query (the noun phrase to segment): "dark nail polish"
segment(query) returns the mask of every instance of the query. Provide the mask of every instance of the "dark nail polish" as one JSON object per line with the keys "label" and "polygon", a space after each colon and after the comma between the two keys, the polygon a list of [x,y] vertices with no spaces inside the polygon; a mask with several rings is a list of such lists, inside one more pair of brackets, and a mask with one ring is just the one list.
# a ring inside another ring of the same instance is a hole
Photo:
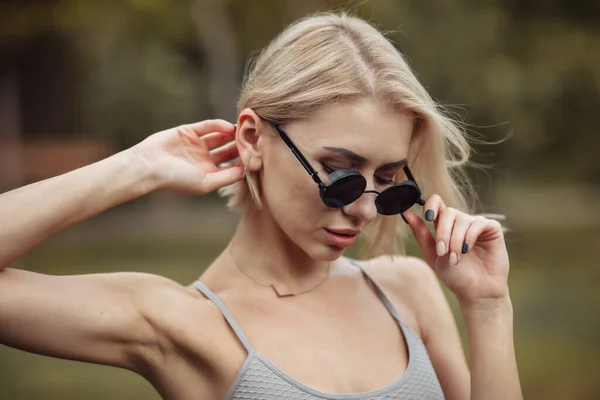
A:
{"label": "dark nail polish", "polygon": [[404,221],[408,226],[409,224],[408,222],[402,213],[400,213],[401,216]]}
{"label": "dark nail polish", "polygon": [[433,221],[434,217],[434,211],[431,209],[427,209],[425,215],[425,219],[428,221]]}
{"label": "dark nail polish", "polygon": [[468,250],[468,242],[466,241],[464,241],[462,248],[462,254],[466,254]]}

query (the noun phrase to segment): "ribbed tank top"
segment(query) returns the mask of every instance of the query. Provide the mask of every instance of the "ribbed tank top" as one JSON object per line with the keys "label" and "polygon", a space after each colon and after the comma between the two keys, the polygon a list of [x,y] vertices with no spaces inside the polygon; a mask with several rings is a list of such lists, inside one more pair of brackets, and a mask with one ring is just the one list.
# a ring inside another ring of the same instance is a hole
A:
{"label": "ribbed tank top", "polygon": [[393,306],[380,288],[357,261],[351,260],[353,264],[357,265],[365,276],[373,285],[379,298],[399,325],[405,339],[408,352],[408,364],[404,373],[394,382],[384,387],[367,392],[343,394],[327,393],[308,387],[287,374],[259,353],[255,352],[234,318],[222,301],[200,281],[195,281],[194,286],[220,309],[224,317],[248,352],[246,359],[226,396],[226,400],[315,400],[320,399],[343,400],[389,400],[394,399],[435,400],[444,399],[443,393],[425,347],[422,341],[415,331],[403,323]]}

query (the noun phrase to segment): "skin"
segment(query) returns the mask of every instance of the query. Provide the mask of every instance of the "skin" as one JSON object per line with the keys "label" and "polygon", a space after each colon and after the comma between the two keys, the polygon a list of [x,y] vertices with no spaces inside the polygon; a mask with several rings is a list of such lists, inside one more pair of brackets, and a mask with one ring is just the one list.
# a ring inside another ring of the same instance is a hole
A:
{"label": "skin", "polygon": [[[240,114],[236,126],[221,120],[205,121],[156,133],[134,147],[90,166],[0,195],[0,267],[0,343],[44,355],[124,367],[145,377],[166,399],[224,398],[248,354],[214,305],[190,285],[186,287],[157,275],[134,273],[92,274],[73,276],[50,276],[6,267],[55,232],[116,205],[158,189],[203,194],[242,179],[244,169],[238,164],[222,169],[218,165],[239,157],[248,170],[260,176],[263,208],[250,207],[244,213],[231,243],[199,278],[217,294],[234,315],[255,350],[305,385],[330,393],[366,392],[390,384],[405,371],[409,358],[399,328],[357,268],[348,262],[341,249],[327,243],[323,229],[363,229],[377,216],[372,193],[341,209],[329,209],[320,201],[316,185],[279,137],[267,133],[267,127],[250,108]],[[432,195],[421,212],[434,210],[434,234],[430,233],[426,222],[412,211],[405,214],[426,258],[384,257],[366,261],[364,265],[389,298],[405,323],[414,329],[423,339],[447,399],[521,399],[512,338],[512,309],[507,286],[508,258],[499,224],[446,207],[439,196]],[[283,127],[320,175],[323,161],[336,168],[356,168],[367,178],[367,188],[381,190],[386,186],[376,182],[376,177],[388,179],[403,169],[383,170],[379,166],[407,158],[413,124],[407,114],[392,114],[375,102],[365,101],[327,106],[308,120],[293,122]],[[436,276],[458,297],[468,330],[471,374],[467,367],[455,323]],[[254,283],[235,266],[233,256],[246,274],[287,294],[307,290],[326,280],[320,287],[298,297],[277,298],[271,288]],[[346,147],[368,160],[359,167],[323,147]],[[458,264],[451,263],[449,253],[435,253],[438,240],[457,255]],[[468,254],[459,254],[465,239],[469,242]]]}

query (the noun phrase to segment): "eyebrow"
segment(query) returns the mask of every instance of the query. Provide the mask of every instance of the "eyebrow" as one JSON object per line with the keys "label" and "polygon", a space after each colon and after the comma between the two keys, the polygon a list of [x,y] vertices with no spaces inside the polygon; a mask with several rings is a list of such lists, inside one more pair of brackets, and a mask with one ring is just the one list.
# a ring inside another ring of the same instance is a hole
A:
{"label": "eyebrow", "polygon": [[[339,154],[347,158],[360,165],[364,164],[367,160],[363,157],[349,150],[344,148],[332,147],[323,147],[323,149]],[[403,159],[398,161],[384,164],[378,168],[381,169],[391,169],[399,167],[405,165],[407,160]]]}

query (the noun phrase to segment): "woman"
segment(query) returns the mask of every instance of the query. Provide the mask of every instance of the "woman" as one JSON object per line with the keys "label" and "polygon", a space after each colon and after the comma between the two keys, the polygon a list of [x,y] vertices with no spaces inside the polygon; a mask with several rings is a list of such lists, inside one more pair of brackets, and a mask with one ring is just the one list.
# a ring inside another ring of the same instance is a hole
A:
{"label": "woman", "polygon": [[[134,147],[79,170],[0,195],[0,327],[0,341],[10,346],[46,355],[127,368],[145,377],[166,399],[440,399],[521,399],[512,338],[512,309],[507,283],[509,264],[501,227],[496,221],[464,213],[466,199],[449,170],[467,162],[468,148],[460,130],[442,113],[411,72],[401,55],[377,30],[362,20],[341,14],[325,14],[297,22],[275,39],[255,61],[241,91],[236,125],[220,120],[205,121],[156,133]],[[221,188],[231,207],[242,210],[241,221],[230,243],[198,280],[186,287],[159,276],[129,272],[72,276],[49,276],[5,267],[55,232],[112,207],[158,189],[201,194]],[[424,260],[402,256],[382,256],[359,262],[342,256],[361,233],[371,254],[400,254],[405,222],[410,227],[424,255]],[[471,369],[467,368],[455,323],[435,274],[457,297],[467,326]],[[433,223],[433,234],[419,215]]]}

